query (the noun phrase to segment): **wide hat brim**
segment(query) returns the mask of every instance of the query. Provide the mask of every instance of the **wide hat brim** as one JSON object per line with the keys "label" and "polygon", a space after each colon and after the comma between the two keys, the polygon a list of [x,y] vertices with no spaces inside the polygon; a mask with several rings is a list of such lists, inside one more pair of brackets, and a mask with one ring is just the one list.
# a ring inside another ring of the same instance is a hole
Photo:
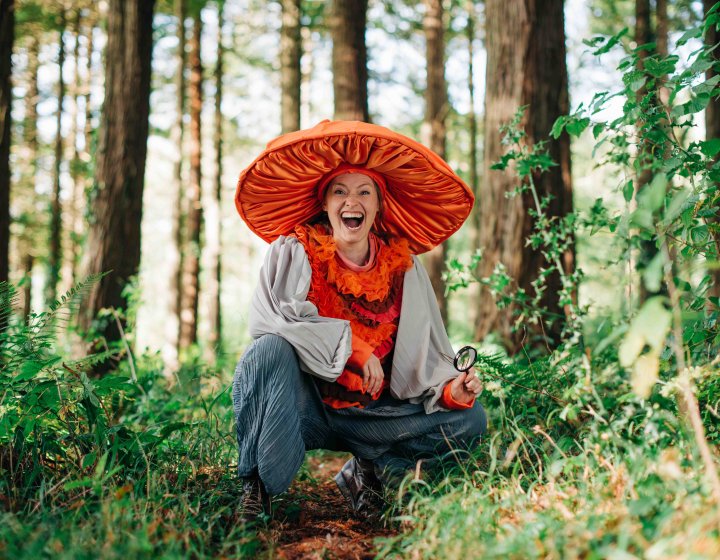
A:
{"label": "wide hat brim", "polygon": [[407,137],[380,126],[357,121],[324,121],[312,128],[283,135],[269,142],[265,150],[241,174],[238,182],[235,201],[237,210],[250,229],[267,242],[291,233],[297,225],[310,222],[323,211],[317,189],[322,178],[342,164],[361,166],[382,174],[386,179],[381,232],[407,239],[413,252],[420,255],[443,242],[459,229],[471,211],[474,201],[472,191],[452,170],[444,160],[425,146]]}

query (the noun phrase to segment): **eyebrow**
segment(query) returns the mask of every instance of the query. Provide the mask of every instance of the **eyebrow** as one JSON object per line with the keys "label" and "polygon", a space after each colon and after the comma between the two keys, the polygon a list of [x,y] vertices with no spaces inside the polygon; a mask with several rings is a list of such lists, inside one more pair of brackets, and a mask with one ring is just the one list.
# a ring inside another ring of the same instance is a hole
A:
{"label": "eyebrow", "polygon": [[[358,187],[369,186],[373,186],[374,182],[370,179],[368,179],[368,181],[364,183],[361,183],[357,185]],[[346,187],[348,186],[344,183],[340,182],[335,182],[331,185],[334,186],[341,186]]]}

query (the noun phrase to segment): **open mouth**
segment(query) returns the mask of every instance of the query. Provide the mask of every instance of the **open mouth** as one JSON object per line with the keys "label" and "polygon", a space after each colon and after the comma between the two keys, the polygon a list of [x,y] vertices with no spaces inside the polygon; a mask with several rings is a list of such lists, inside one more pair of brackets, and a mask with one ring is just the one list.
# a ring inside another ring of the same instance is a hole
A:
{"label": "open mouth", "polygon": [[345,226],[346,227],[351,230],[355,230],[359,229],[364,221],[364,214],[357,212],[344,212],[341,216],[342,221]]}

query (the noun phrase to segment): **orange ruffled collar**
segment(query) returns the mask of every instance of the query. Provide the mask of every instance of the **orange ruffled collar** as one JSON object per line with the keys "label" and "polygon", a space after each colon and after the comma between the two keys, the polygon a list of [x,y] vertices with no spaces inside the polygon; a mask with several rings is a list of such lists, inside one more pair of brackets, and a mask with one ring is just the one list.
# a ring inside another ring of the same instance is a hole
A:
{"label": "orange ruffled collar", "polygon": [[323,224],[300,226],[295,227],[295,235],[305,248],[311,261],[316,261],[326,269],[326,278],[328,283],[335,286],[340,293],[358,298],[362,297],[367,301],[384,301],[388,296],[396,273],[406,271],[413,266],[408,242],[404,239],[392,238],[386,243],[381,240],[378,244],[375,265],[368,270],[357,272],[348,269],[338,257],[335,240]]}

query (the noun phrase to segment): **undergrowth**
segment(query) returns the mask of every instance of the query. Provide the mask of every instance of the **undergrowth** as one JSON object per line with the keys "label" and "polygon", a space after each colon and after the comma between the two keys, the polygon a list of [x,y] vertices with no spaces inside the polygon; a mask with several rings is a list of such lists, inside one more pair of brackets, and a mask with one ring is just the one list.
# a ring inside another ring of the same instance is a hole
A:
{"label": "undergrowth", "polygon": [[30,316],[26,324],[10,313],[14,298],[14,288],[3,283],[0,301],[0,316],[7,319],[0,337],[0,556],[8,558],[102,558],[253,556],[259,543],[238,520],[238,485],[233,465],[236,461],[228,378],[198,363],[182,369],[171,379],[162,374],[164,366],[157,356],[119,356],[117,370],[98,378],[92,374],[94,366],[122,352],[122,347],[74,361],[62,352],[58,339],[87,287],[96,280],[92,278],[69,293],[49,311]]}
{"label": "undergrowth", "polygon": [[[382,543],[381,558],[688,558],[720,558],[720,482],[717,474],[720,415],[718,300],[712,272],[718,267],[718,191],[720,139],[693,141],[694,116],[720,95],[720,76],[706,79],[704,72],[713,65],[712,48],[696,48],[684,66],[676,55],[640,57],[655,45],[627,49],[618,69],[624,75],[621,91],[597,93],[589,105],[557,120],[552,135],[592,133],[596,143],[593,156],[609,177],[616,177],[624,205],[619,209],[599,198],[589,210],[561,218],[546,215],[549,199],[540,197],[535,187],[537,175],[554,165],[541,143],[529,146],[522,128],[522,109],[504,129],[507,151],[493,169],[517,174],[517,189],[508,196],[530,191],[535,228],[526,243],[542,253],[547,264],[530,294],[518,289],[503,267],[498,265],[489,277],[475,277],[481,252],[468,263],[453,261],[447,280],[453,290],[478,282],[494,295],[499,307],[512,308],[518,325],[554,320],[538,304],[549,274],[561,276],[561,299],[566,311],[562,341],[544,355],[534,351],[513,360],[481,355],[477,365],[487,386],[481,398],[491,420],[485,440],[458,468],[446,472],[441,484],[413,480],[407,509],[397,514],[406,531]],[[622,309],[630,310],[629,317],[578,305],[576,295],[584,277],[583,270],[563,271],[561,256],[573,234],[587,238],[600,232],[613,242],[623,261],[618,285],[625,288]],[[598,56],[623,47],[622,34],[586,42]],[[702,26],[687,31],[678,44],[701,38],[706,28],[719,24],[718,3]],[[622,113],[611,120],[602,120],[610,100],[622,101]]]}

